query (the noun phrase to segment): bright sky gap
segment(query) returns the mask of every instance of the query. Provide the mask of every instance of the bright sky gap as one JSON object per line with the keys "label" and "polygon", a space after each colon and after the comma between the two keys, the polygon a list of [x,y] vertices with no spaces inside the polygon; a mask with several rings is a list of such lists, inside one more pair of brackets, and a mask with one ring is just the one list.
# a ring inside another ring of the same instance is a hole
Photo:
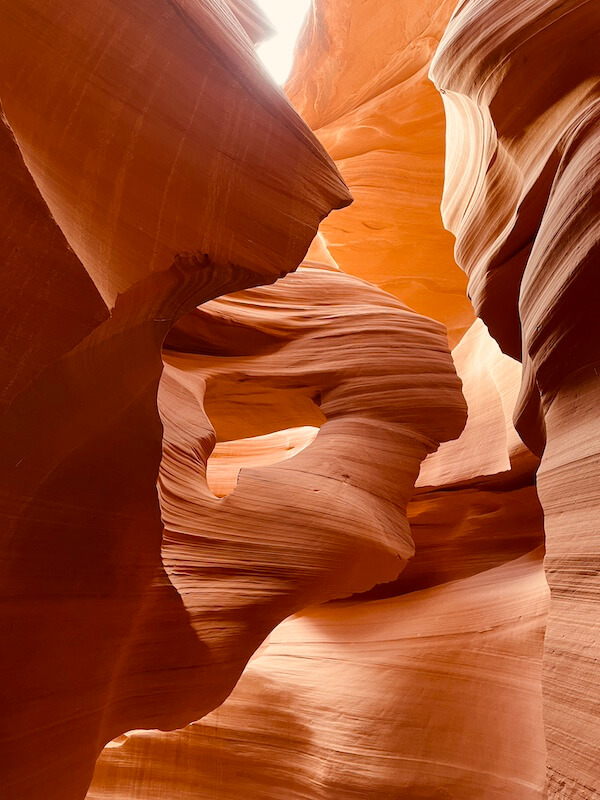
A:
{"label": "bright sky gap", "polygon": [[256,0],[257,5],[261,8],[277,32],[272,38],[258,46],[257,51],[261,59],[277,83],[283,84],[289,76],[292,64],[295,45],[303,23],[311,4],[311,0]]}

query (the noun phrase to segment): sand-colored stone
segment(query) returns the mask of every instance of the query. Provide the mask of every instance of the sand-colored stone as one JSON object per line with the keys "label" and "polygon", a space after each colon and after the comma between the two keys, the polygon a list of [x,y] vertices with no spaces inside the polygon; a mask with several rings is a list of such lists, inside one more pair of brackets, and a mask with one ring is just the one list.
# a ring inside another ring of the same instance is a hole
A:
{"label": "sand-colored stone", "polygon": [[[185,724],[221,699],[188,677],[198,663],[220,670],[191,629],[181,599],[169,581],[160,557],[162,527],[156,487],[163,438],[156,397],[162,370],[161,345],[171,325],[199,303],[229,291],[265,282],[297,267],[323,217],[332,207],[349,203],[349,195],[329,158],[259,65],[248,38],[227,8],[219,3],[43,3],[4,3],[0,53],[0,94],[3,112],[1,163],[3,175],[2,287],[4,340],[2,347],[2,562],[2,791],[11,800],[70,800],[84,796],[102,745],[131,726]],[[181,676],[182,689],[177,703],[169,693],[169,676]],[[150,676],[138,673],[141,650],[150,661]],[[152,685],[158,694],[144,696],[144,685]]]}
{"label": "sand-colored stone", "polygon": [[254,283],[267,282],[298,266],[320,221],[331,208],[346,205],[351,198],[323,149],[269,78],[256,57],[249,39],[225,5],[211,0],[143,0],[130,5],[111,0],[79,2],[75,7],[63,0],[24,0],[4,3],[0,45],[0,94],[4,113],[30,171],[53,216],[109,306],[113,306],[116,296],[152,272],[168,269],[179,255],[207,253],[215,263],[232,263],[256,275]]}
{"label": "sand-colored stone", "polygon": [[518,430],[532,449],[543,455],[536,482],[544,512],[547,552],[545,565],[552,596],[544,655],[544,693],[550,799],[586,800],[599,794],[598,745],[600,741],[600,700],[598,693],[600,622],[596,607],[599,588],[598,506],[600,317],[597,310],[600,225],[599,181],[600,103],[597,54],[600,43],[600,16],[595,2],[559,2],[536,0],[523,9],[511,2],[462,2],[446,30],[430,74],[443,93],[447,116],[447,175],[443,206],[445,222],[457,237],[456,259],[469,275],[469,292],[477,311],[505,352],[523,361],[522,390],[515,414]]}
{"label": "sand-colored stone", "polygon": [[455,344],[473,321],[473,311],[465,294],[466,280],[453,259],[453,238],[443,227],[440,210],[444,173],[444,113],[440,97],[427,77],[428,68],[455,5],[454,0],[393,1],[316,0],[298,44],[296,63],[285,89],[289,98],[333,157],[356,202],[321,225],[320,232],[334,261],[344,270],[376,284],[420,312],[443,322],[448,328],[451,344]]}
{"label": "sand-colored stone", "polygon": [[18,1],[4,4],[0,40],[1,267],[0,417],[3,530],[0,570],[2,640],[0,794],[8,800],[495,800],[591,800],[599,793],[598,616],[599,327],[598,298],[599,170],[598,10],[591,1],[434,0],[314,0],[286,92],[302,119],[257,60],[252,47],[271,33],[255,0]]}
{"label": "sand-colored stone", "polygon": [[547,591],[539,556],[535,553],[473,577],[386,600],[312,608],[280,625],[250,664],[227,703],[203,720],[173,734],[135,730],[119,746],[103,751],[87,800],[150,800],[158,795],[198,800],[253,798],[257,800],[304,800],[423,800],[435,797],[459,797],[463,800],[541,800],[545,776],[545,757],[541,710],[540,670]]}

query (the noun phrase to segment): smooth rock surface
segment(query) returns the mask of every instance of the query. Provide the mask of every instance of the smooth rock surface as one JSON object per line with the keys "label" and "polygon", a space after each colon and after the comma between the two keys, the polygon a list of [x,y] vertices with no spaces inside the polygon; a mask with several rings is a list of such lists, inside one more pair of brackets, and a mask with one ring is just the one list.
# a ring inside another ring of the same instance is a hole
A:
{"label": "smooth rock surface", "polygon": [[[347,205],[351,198],[321,146],[263,70],[247,36],[226,5],[215,0],[143,0],[129,5],[113,0],[79,2],[75,8],[64,0],[24,0],[2,3],[3,24],[0,33],[0,94],[3,112],[36,183],[53,216],[109,306],[113,306],[116,296],[152,272],[168,269],[179,255],[208,254],[215,263],[232,263],[255,275],[254,283],[268,282],[298,266],[321,220],[332,208]],[[249,10],[250,4],[238,2],[233,7]]]}
{"label": "smooth rock surface", "polygon": [[[0,35],[1,163],[4,180],[1,284],[3,300],[1,462],[3,528],[0,584],[2,595],[2,763],[0,783],[9,800],[69,800],[85,796],[97,756],[106,742],[133,726],[184,725],[223,699],[197,680],[199,663],[210,673],[222,670],[192,629],[180,596],[170,582],[160,557],[162,525],[156,485],[164,435],[157,407],[162,341],[173,323],[204,301],[227,292],[272,280],[298,266],[324,214],[351,199],[330,159],[258,63],[248,37],[228,8],[219,2],[62,3],[4,3]],[[230,688],[245,663],[242,654],[223,683]]]}
{"label": "smooth rock surface", "polygon": [[473,577],[390,599],[310,609],[280,625],[250,664],[227,703],[203,720],[173,734],[134,730],[120,746],[104,750],[87,800],[147,800],[159,796],[207,800],[251,797],[260,800],[300,799],[323,800],[412,800],[439,797],[473,800],[542,799],[545,774],[540,681],[541,657],[547,590],[538,552]]}
{"label": "smooth rock surface", "polygon": [[255,0],[85,0],[74,7],[61,0],[4,2],[0,44],[0,166],[2,173],[0,400],[2,539],[1,557],[0,794],[8,800],[288,800],[591,800],[600,794],[598,672],[600,403],[599,204],[599,12],[592,0],[452,1],[314,0],[286,90],[301,119],[252,51],[272,31]]}
{"label": "smooth rock surface", "polygon": [[465,294],[466,280],[453,259],[453,237],[444,229],[439,212],[444,175],[444,118],[442,101],[427,76],[429,65],[455,5],[454,0],[393,0],[314,0],[313,11],[299,40],[295,65],[285,91],[334,159],[356,202],[321,225],[320,232],[330,253],[340,268],[382,287],[419,312],[443,322],[448,327],[450,343],[455,344],[473,321],[473,310]]}
{"label": "smooth rock surface", "polygon": [[600,546],[598,538],[598,478],[600,467],[600,428],[597,411],[600,388],[600,333],[598,260],[600,235],[600,93],[598,75],[600,16],[596,2],[536,0],[522,8],[510,2],[467,1],[459,5],[446,31],[430,73],[443,94],[447,117],[447,168],[443,208],[445,223],[457,235],[456,259],[469,275],[469,293],[476,309],[503,350],[523,362],[522,392],[515,413],[518,430],[532,449],[542,456],[537,482],[546,532],[546,572],[552,595],[544,657],[545,730],[547,734],[549,797],[564,800],[587,800],[600,794],[598,663],[600,659],[600,617],[596,609],[600,588]]}

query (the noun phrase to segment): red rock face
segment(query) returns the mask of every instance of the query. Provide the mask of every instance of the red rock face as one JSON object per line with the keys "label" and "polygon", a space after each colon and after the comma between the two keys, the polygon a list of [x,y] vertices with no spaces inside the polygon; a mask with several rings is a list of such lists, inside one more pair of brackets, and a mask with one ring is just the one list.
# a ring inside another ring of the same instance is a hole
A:
{"label": "red rock face", "polygon": [[427,76],[428,67],[455,5],[454,0],[398,0],[390,1],[317,0],[299,41],[296,63],[286,87],[289,98],[333,157],[354,198],[354,203],[340,214],[333,215],[319,228],[323,243],[341,269],[376,284],[420,312],[445,323],[451,344],[456,344],[473,320],[473,310],[466,296],[466,280],[453,259],[453,238],[443,227],[439,209],[444,176],[444,117],[442,100]]}
{"label": "red rock face", "polygon": [[597,596],[598,334],[596,259],[598,238],[597,13],[591,3],[487,2],[314,0],[286,91],[300,116],[258,63],[253,48],[271,29],[253,0],[142,0],[138,2],[5,2],[0,41],[0,155],[3,172],[1,402],[3,531],[1,569],[3,643],[1,784],[8,800],[216,800],[590,800],[598,793]]}
{"label": "red rock face", "polygon": [[[155,796],[234,800],[244,795],[259,798],[361,798],[504,797],[540,798],[544,772],[544,745],[541,721],[540,658],[547,591],[539,559],[526,557],[467,579],[385,600],[329,606],[309,610],[281,624],[249,665],[228,702],[203,720],[174,733],[133,731],[120,746],[103,751],[88,799],[148,799]],[[449,720],[462,719],[461,737],[447,736]],[[464,748],[466,740],[481,742],[479,747]],[[488,732],[483,743],[480,738],[482,729]]]}
{"label": "red rock face", "polygon": [[[351,199],[327,157],[290,106],[266,78],[246,36],[227,9],[216,9],[214,2],[147,0],[129,7],[117,2],[79,4],[75,10],[60,2],[7,3],[2,33],[2,108],[27,165],[51,212],[107,303],[152,272],[167,269],[178,253],[207,253],[218,263],[234,263],[242,269],[257,273],[256,282],[273,279],[298,265],[322,217],[332,208],[347,204]],[[234,8],[250,8],[249,4],[235,3]]]}
{"label": "red rock face", "polygon": [[172,323],[202,301],[239,288],[269,281],[297,266],[325,213],[351,199],[329,159],[258,65],[246,35],[227,11],[208,3],[79,4],[76,9],[59,2],[6,4],[3,15],[1,84],[7,223],[3,236],[3,298],[8,299],[3,370],[6,412],[2,418],[2,491],[4,515],[2,577],[5,660],[3,666],[3,790],[14,799],[84,797],[98,753],[106,742],[130,727],[187,723],[222,700],[187,677],[204,665],[220,673],[219,662],[195,636],[180,595],[171,584],[160,557],[162,523],[155,486],[161,457],[162,431],[156,400],[162,369],[161,344]]}
{"label": "red rock face", "polygon": [[600,330],[595,300],[600,286],[597,273],[600,234],[599,167],[600,94],[597,79],[597,54],[600,41],[600,21],[595,3],[532,3],[525,14],[512,3],[466,3],[457,10],[446,32],[432,68],[432,77],[443,93],[448,115],[448,175],[444,204],[445,220],[457,237],[457,259],[470,276],[469,291],[477,310],[505,352],[523,359],[523,377],[515,424],[526,442],[543,457],[536,481],[544,513],[547,552],[545,566],[552,595],[544,655],[544,712],[547,737],[550,797],[584,799],[600,793],[597,753],[600,731],[597,697],[597,669],[600,621],[592,599],[598,593],[597,478],[600,438],[597,412],[599,392]]}

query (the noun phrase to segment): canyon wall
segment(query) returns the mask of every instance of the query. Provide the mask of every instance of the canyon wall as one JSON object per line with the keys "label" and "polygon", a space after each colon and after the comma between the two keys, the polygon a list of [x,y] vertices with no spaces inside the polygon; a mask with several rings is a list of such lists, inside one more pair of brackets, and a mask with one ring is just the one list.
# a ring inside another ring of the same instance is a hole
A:
{"label": "canyon wall", "polygon": [[[416,491],[407,506],[415,553],[398,578],[347,600],[306,609],[278,626],[250,662],[232,694],[219,709],[178,732],[132,731],[109,745],[99,759],[87,800],[149,800],[157,794],[182,797],[275,800],[282,798],[408,798],[455,797],[471,799],[544,798],[545,758],[541,680],[543,636],[549,596],[542,566],[543,520],[532,479],[538,460],[515,438],[507,434],[519,384],[520,365],[502,354],[479,322],[461,343],[463,355],[476,353],[476,362],[455,358],[471,414],[461,438],[443,445],[423,462]],[[242,465],[236,492],[244,489],[245,475],[256,477],[266,468],[246,469],[253,464],[253,443],[271,435],[260,430],[260,435],[230,442],[238,454],[221,465],[221,481],[228,468],[232,487]],[[397,486],[392,458],[381,459],[385,446],[361,449],[359,474],[364,481],[371,456],[387,474]],[[305,415],[285,420],[307,436],[320,422]],[[281,463],[291,468],[309,449]],[[282,292],[288,277],[267,291]],[[477,453],[472,442],[484,442]],[[345,537],[354,531],[344,523]],[[354,435],[347,444],[362,442]]]}
{"label": "canyon wall", "polygon": [[597,653],[599,401],[598,256],[598,13],[591,2],[428,1],[313,0],[284,96],[267,75],[252,49],[271,29],[253,0],[140,0],[136,2],[4,2],[0,52],[3,296],[0,415],[2,434],[2,730],[1,779],[9,800],[152,800],[158,798],[284,800],[590,800],[599,795]]}
{"label": "canyon wall", "polygon": [[217,705],[239,677],[244,656],[235,652],[225,669],[193,629],[186,609],[161,560],[161,514],[155,487],[161,458],[162,428],[157,406],[162,341],[174,322],[205,300],[239,288],[272,281],[298,265],[325,214],[351,199],[330,159],[257,62],[250,40],[226,6],[209,2],[71,3],[4,3],[0,55],[3,184],[2,295],[7,307],[2,319],[2,509],[2,788],[10,800],[83,798],[98,754],[105,743],[131,727],[182,726]]}
{"label": "canyon wall", "polygon": [[285,92],[332,156],[354,197],[354,204],[321,224],[320,233],[329,253],[342,270],[366,279],[393,294],[419,312],[444,322],[453,346],[473,320],[473,310],[465,294],[466,280],[453,258],[453,238],[443,227],[439,210],[444,174],[444,112],[440,96],[428,79],[427,70],[455,5],[454,0],[389,1],[317,0],[298,43],[296,61]]}
{"label": "canyon wall", "polygon": [[[318,2],[301,38],[295,70],[285,90],[336,160],[356,202],[323,223],[308,256],[307,269],[337,267],[384,287],[447,325],[470,416],[462,435],[425,459],[407,510],[415,552],[398,577],[345,601],[306,609],[278,626],[250,662],[228,701],[202,720],[173,733],[131,731],[111,744],[100,757],[87,800],[149,800],[156,792],[184,797],[277,800],[283,797],[399,799],[455,797],[465,800],[545,797],[546,755],[542,708],[542,647],[549,595],[542,565],[543,519],[533,480],[540,459],[518,438],[512,420],[522,377],[518,360],[503,354],[481,321],[472,322],[472,312],[439,213],[444,169],[443,104],[427,78],[428,67],[453,7],[433,8]],[[228,413],[229,432],[215,424],[219,441],[211,461],[220,495],[242,487],[252,468],[281,458],[292,470],[321,424],[315,416],[290,414],[290,401],[280,398],[278,431],[239,425],[239,414]],[[365,476],[371,454],[389,464],[382,444],[374,451],[362,449],[360,473]],[[209,416],[216,419],[221,405],[231,390],[220,391]],[[252,296],[242,292],[238,315]],[[287,278],[268,291],[283,293]],[[266,405],[251,392],[249,401]],[[318,315],[312,298],[309,315]]]}
{"label": "canyon wall", "polygon": [[597,687],[600,652],[600,618],[596,609],[600,585],[599,504],[600,426],[598,422],[600,343],[598,262],[600,233],[600,84],[598,70],[600,15],[595,2],[538,2],[521,9],[513,3],[466,2],[460,5],[447,28],[430,73],[443,95],[447,116],[447,164],[443,211],[446,224],[457,235],[456,259],[469,275],[469,293],[475,308],[505,352],[523,361],[523,380],[515,415],[516,427],[532,449],[543,455],[536,479],[546,530],[545,571],[552,594],[544,650],[544,718],[548,752],[549,797],[586,800],[599,794],[598,745],[600,738],[600,700]]}

